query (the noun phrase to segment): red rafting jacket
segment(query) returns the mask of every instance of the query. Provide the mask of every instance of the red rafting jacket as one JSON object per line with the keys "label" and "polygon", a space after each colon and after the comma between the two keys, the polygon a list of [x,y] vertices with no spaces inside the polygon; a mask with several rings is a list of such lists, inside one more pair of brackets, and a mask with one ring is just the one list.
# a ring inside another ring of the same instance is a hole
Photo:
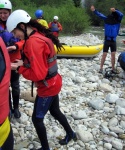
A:
{"label": "red rafting jacket", "polygon": [[[51,45],[52,48],[51,49],[45,41],[39,38],[44,36],[37,32],[36,32],[30,36],[26,41],[25,46],[23,51],[25,55],[24,65],[28,61],[30,65],[29,68],[25,66],[21,66],[18,71],[19,73],[23,75],[23,77],[36,83],[38,96],[43,97],[52,96],[56,95],[60,92],[62,84],[62,80],[61,76],[57,73],[54,77],[47,79],[45,78],[47,77],[49,68],[48,63],[48,59],[51,54],[51,53],[55,54],[54,46],[51,40],[47,38],[50,41]],[[46,80],[47,84],[47,86],[41,81]]]}
{"label": "red rafting jacket", "polygon": [[13,62],[17,59],[21,59],[21,52],[20,51],[22,50],[24,42],[24,40],[22,40],[20,41],[15,43],[16,47],[17,45],[17,50],[12,53],[9,53],[11,63],[12,62]]}
{"label": "red rafting jacket", "polygon": [[[1,37],[0,38],[0,48],[1,46],[0,50],[3,54],[5,61],[5,71],[2,77],[2,79],[0,83],[0,124],[2,124],[7,117],[9,113],[9,91],[10,75],[11,68],[10,65],[10,60],[7,50],[3,41]],[[1,74],[4,71],[0,71]]]}

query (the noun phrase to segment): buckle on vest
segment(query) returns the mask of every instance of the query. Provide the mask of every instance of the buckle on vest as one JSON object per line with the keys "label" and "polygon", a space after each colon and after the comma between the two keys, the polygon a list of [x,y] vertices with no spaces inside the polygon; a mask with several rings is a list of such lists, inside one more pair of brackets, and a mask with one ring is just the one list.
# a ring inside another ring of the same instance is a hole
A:
{"label": "buckle on vest", "polygon": [[57,59],[57,56],[55,54],[52,58],[48,59],[48,63],[50,63]]}

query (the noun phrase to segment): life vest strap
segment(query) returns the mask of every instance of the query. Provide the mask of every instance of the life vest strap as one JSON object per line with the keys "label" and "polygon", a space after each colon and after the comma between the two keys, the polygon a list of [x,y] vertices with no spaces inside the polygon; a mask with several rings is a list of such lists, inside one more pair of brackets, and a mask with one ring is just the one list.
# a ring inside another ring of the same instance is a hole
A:
{"label": "life vest strap", "polygon": [[57,56],[55,54],[52,58],[48,59],[48,63],[50,63],[57,59]]}

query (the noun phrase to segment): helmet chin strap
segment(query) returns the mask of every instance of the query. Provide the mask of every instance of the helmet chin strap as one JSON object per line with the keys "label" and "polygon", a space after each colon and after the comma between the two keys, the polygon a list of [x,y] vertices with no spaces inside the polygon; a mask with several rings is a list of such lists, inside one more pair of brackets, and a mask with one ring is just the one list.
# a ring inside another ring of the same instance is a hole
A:
{"label": "helmet chin strap", "polygon": [[24,39],[25,41],[28,37],[27,32],[27,28],[26,24],[23,24],[25,28],[23,30],[20,26],[20,24],[18,24],[17,27],[17,29],[21,30],[24,34]]}

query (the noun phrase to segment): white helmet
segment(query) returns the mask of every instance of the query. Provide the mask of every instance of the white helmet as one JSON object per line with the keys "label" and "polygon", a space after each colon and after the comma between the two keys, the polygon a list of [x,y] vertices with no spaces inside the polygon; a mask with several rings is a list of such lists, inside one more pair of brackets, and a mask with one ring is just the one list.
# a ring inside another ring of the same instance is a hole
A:
{"label": "white helmet", "polygon": [[58,20],[58,16],[54,16],[53,20],[54,18],[54,20]]}
{"label": "white helmet", "polygon": [[8,17],[6,25],[7,26],[7,30],[10,32],[16,28],[18,24],[22,22],[23,23],[28,23],[30,21],[31,17],[30,16],[26,11],[22,10],[17,10],[13,12],[12,12],[10,16]]}
{"label": "white helmet", "polygon": [[10,1],[8,0],[0,0],[0,9],[10,9],[11,10],[12,9],[12,5]]}

